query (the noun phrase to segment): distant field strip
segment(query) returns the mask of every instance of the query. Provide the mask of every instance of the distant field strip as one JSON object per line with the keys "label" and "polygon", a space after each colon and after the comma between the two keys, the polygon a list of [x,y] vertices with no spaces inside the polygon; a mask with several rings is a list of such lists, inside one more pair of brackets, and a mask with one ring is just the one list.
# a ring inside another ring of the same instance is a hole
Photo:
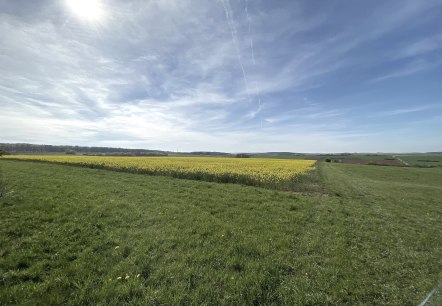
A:
{"label": "distant field strip", "polygon": [[403,155],[396,155],[395,157],[400,160],[412,166],[422,166],[433,167],[437,166],[441,167],[442,165],[442,154],[405,154]]}
{"label": "distant field strip", "polygon": [[30,155],[12,155],[4,157],[10,159],[42,161],[83,166],[93,168],[99,168],[154,175],[162,175],[174,177],[217,182],[224,183],[237,183],[249,185],[282,189],[291,187],[302,174],[314,169],[316,160],[302,160],[251,158],[247,159],[231,158],[195,157],[112,157],[90,156],[62,156]]}

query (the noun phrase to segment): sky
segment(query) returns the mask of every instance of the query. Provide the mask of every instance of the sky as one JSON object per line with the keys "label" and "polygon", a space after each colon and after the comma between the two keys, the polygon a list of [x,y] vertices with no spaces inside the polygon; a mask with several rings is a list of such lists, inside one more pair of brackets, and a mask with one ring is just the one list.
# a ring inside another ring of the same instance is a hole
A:
{"label": "sky", "polygon": [[0,0],[0,142],[22,142],[38,144],[104,146],[182,151],[260,152],[276,151],[309,152],[411,152],[442,151],[442,0],[352,1],[328,0],[283,1],[251,0],[33,0]]}

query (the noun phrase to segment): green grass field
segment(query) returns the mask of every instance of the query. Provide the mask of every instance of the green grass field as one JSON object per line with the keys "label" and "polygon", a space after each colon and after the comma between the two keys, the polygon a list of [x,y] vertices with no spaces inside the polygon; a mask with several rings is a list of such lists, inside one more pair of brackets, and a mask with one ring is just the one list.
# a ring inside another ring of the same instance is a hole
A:
{"label": "green grass field", "polygon": [[273,156],[258,154],[255,156],[261,157],[283,159],[306,159],[323,161],[327,159],[331,159],[344,160],[348,159],[357,160],[361,160],[376,161],[393,158],[392,154],[373,154],[355,153],[350,154],[304,154],[284,156],[278,156],[280,155]]}
{"label": "green grass field", "polygon": [[407,163],[413,166],[435,166],[442,167],[442,154],[415,154],[411,155],[407,154],[408,155],[397,155],[397,157],[401,159]]}
{"label": "green grass field", "polygon": [[49,305],[286,305],[416,305],[442,280],[442,221],[442,168],[402,168],[322,163],[316,172],[322,187],[314,192],[283,192],[231,184],[221,184],[43,163],[0,160],[0,169],[5,191],[0,199],[0,304]]}

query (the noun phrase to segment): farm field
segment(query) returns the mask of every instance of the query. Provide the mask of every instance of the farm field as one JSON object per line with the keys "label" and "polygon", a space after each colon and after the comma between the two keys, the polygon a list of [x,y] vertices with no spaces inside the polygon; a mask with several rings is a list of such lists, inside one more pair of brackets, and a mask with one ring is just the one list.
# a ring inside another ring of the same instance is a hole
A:
{"label": "farm field", "polygon": [[266,187],[278,189],[291,189],[297,181],[299,176],[313,169],[316,161],[312,160],[257,159],[241,159],[217,157],[122,157],[74,156],[25,155],[12,155],[7,157],[12,159],[51,162],[122,171],[140,173],[154,175],[161,175],[174,177],[218,182],[223,183],[238,183],[248,185]]}
{"label": "farm field", "polygon": [[321,161],[325,161],[329,160],[333,162],[352,164],[380,165],[402,166],[405,164],[400,161],[392,155],[388,154],[371,154],[351,153],[346,154],[305,154],[289,155],[281,156],[277,155],[273,156],[267,154],[263,154],[268,158],[289,159],[304,159]]}
{"label": "farm field", "polygon": [[89,304],[100,305],[186,305],[190,304],[257,305],[417,305],[442,279],[442,246],[439,240],[442,234],[442,168],[409,168],[320,163],[315,170],[321,182],[322,192],[312,194],[276,191],[256,187],[153,176],[57,164],[0,159],[1,178],[6,189],[0,201],[0,304],[67,305]]}
{"label": "farm field", "polygon": [[393,156],[392,155],[384,154],[306,154],[304,155],[295,155],[286,157],[286,158],[295,159],[311,159],[318,160],[322,161],[328,158],[333,159],[337,159],[346,160],[344,159],[362,160],[375,161],[393,158]]}
{"label": "farm field", "polygon": [[408,155],[398,155],[396,156],[411,165],[420,166],[437,166],[442,167],[442,154],[416,154],[412,155],[406,154]]}

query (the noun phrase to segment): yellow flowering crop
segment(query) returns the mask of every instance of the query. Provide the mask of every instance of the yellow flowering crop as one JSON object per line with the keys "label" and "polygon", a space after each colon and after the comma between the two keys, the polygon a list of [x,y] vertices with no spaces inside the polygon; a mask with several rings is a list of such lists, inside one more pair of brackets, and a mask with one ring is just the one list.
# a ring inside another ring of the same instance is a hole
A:
{"label": "yellow flowering crop", "polygon": [[44,161],[58,163],[79,165],[94,168],[99,168],[155,175],[161,175],[198,180],[202,180],[226,183],[239,183],[249,185],[278,188],[285,188],[294,182],[298,176],[314,168],[315,160],[309,160],[275,159],[259,158],[248,158],[244,159],[236,158],[206,157],[124,157],[102,156],[63,156],[41,155],[11,155],[5,157],[14,159]]}

